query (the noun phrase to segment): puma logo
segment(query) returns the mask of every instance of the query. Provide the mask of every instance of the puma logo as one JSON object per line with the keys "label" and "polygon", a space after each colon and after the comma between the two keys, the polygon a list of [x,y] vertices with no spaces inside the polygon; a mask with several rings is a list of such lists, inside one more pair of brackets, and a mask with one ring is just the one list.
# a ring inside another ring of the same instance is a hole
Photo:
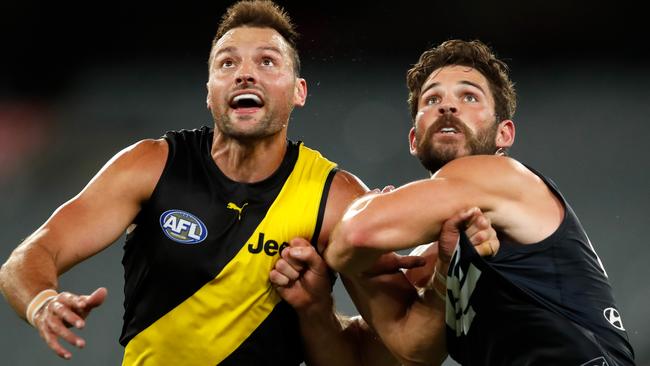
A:
{"label": "puma logo", "polygon": [[241,220],[242,211],[248,203],[244,203],[241,207],[237,206],[235,203],[229,202],[227,205],[227,209],[231,209],[237,211],[238,213],[238,220]]}

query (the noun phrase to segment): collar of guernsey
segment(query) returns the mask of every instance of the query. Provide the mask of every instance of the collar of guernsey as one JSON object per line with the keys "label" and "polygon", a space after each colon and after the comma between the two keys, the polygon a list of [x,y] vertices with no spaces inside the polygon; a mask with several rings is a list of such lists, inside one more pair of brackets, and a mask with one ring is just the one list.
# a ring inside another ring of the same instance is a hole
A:
{"label": "collar of guernsey", "polygon": [[[328,176],[337,165],[323,157],[320,153],[301,144],[297,161],[291,173],[263,219],[235,256],[214,279],[202,287],[190,297],[131,339],[125,349],[123,365],[216,365],[231,353],[264,321],[281,299],[269,282],[269,274],[278,258],[278,254],[272,256],[251,254],[247,249],[247,243],[256,242],[260,233],[280,243],[287,242],[295,237],[311,238],[315,230],[323,192]],[[183,342],[183,347],[178,347],[179,342]]]}

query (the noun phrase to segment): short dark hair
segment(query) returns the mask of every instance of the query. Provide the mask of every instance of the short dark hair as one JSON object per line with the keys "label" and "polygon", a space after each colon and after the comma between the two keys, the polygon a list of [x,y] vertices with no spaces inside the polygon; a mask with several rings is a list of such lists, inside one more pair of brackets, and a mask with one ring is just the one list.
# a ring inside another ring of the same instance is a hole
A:
{"label": "short dark hair", "polygon": [[292,51],[293,65],[296,76],[300,75],[300,61],[297,49],[297,40],[299,36],[289,16],[283,9],[273,2],[268,0],[242,0],[229,7],[224,15],[223,15],[216,34],[213,40],[208,65],[211,67],[213,59],[214,46],[223,35],[232,29],[240,27],[249,27],[270,28],[278,32],[286,41],[290,46]]}
{"label": "short dark hair", "polygon": [[442,67],[452,65],[458,65],[471,67],[479,71],[487,80],[495,101],[495,111],[497,122],[507,119],[513,119],[516,107],[516,95],[514,84],[509,78],[507,65],[496,57],[493,51],[486,45],[480,41],[448,40],[436,47],[424,52],[417,63],[407,72],[407,86],[409,90],[408,102],[413,122],[417,114],[419,97],[424,83],[433,71]]}

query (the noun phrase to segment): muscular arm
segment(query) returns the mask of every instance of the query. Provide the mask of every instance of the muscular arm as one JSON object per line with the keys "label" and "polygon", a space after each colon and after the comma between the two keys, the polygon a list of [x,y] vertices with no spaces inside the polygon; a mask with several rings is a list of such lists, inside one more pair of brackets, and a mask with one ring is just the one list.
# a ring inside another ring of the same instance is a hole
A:
{"label": "muscular arm", "polygon": [[[346,286],[362,316],[378,333],[388,348],[406,364],[440,363],[446,354],[444,334],[445,302],[435,294],[436,289],[444,291],[447,287],[434,280],[421,295],[416,291],[402,272],[373,278],[364,275],[380,257],[386,253],[438,240],[445,242],[443,234],[453,232],[452,226],[442,230],[444,222],[456,212],[475,206],[480,208],[498,231],[520,243],[536,242],[551,234],[560,223],[563,213],[562,206],[542,181],[530,171],[512,159],[487,156],[475,156],[456,160],[448,164],[431,179],[412,183],[388,193],[364,196],[353,203],[333,232],[330,243],[325,252],[325,260],[333,268],[342,273]],[[450,256],[438,261],[438,271],[445,274]]]}
{"label": "muscular arm", "polygon": [[359,317],[351,318],[336,314],[331,293],[331,285],[327,266],[311,244],[302,238],[292,239],[289,247],[283,251],[270,277],[280,294],[297,312],[306,352],[307,364],[311,366],[321,365],[354,366],[365,365],[380,366],[398,365],[397,361],[383,344],[377,334]]}
{"label": "muscular arm", "polygon": [[438,243],[421,246],[411,253],[420,255],[427,260],[424,266],[382,275],[363,274],[344,277],[346,287],[359,311],[366,321],[374,327],[387,348],[398,358],[403,365],[438,365],[446,358],[445,319],[445,309],[446,283],[435,272],[446,274],[451,256],[455,248],[459,235],[459,226],[464,222],[468,227],[464,230],[479,253],[486,255],[494,253],[493,247],[498,250],[498,239],[488,220],[476,207],[456,214],[443,224]]}
{"label": "muscular arm", "polygon": [[519,243],[530,243],[539,241],[552,233],[558,226],[563,214],[563,208],[541,179],[513,159],[494,156],[474,156],[453,160],[430,179],[411,183],[386,194],[367,195],[354,202],[332,234],[331,242],[325,253],[326,262],[337,271],[350,275],[360,274],[371,266],[383,253],[412,247],[437,240],[443,222],[454,213],[473,206],[479,207],[491,221],[497,231]]}
{"label": "muscular arm", "polygon": [[24,317],[27,305],[37,293],[45,289],[56,289],[58,285],[58,277],[77,263],[95,254],[108,246],[118,238],[139,212],[141,203],[149,197],[163,169],[167,154],[167,143],[162,140],[147,140],[138,143],[120,152],[105,165],[79,194],[58,208],[47,221],[15,249],[0,271],[0,289],[19,316]]}
{"label": "muscular arm", "polygon": [[[367,326],[361,319],[350,319],[335,314],[333,299],[330,292],[330,288],[321,288],[315,289],[316,286],[329,286],[329,276],[327,267],[318,254],[311,252],[309,256],[304,257],[304,264],[309,272],[302,275],[302,281],[310,281],[312,275],[316,277],[312,283],[304,286],[307,292],[319,297],[305,303],[310,306],[303,306],[293,301],[289,301],[297,311],[300,322],[301,332],[307,356],[307,362],[310,366],[321,365],[370,365],[375,363],[364,363],[363,359],[379,350],[388,355],[388,359],[393,360],[378,340],[377,335],[372,335]],[[351,202],[369,190],[356,176],[344,171],[338,171],[333,179],[328,195],[323,223],[316,247],[321,251],[326,247],[331,232]],[[287,251],[283,256],[287,261],[291,260]],[[291,262],[296,267],[300,265],[296,262]],[[310,245],[305,242],[301,245]]]}

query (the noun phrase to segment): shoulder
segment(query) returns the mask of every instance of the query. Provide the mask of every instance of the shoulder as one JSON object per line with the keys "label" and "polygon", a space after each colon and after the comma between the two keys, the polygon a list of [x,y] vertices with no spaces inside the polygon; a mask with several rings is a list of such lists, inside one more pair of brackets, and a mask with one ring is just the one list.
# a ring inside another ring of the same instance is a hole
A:
{"label": "shoulder", "polygon": [[505,190],[510,193],[515,193],[519,190],[513,190],[513,188],[521,188],[534,186],[545,187],[543,180],[519,161],[509,157],[492,155],[478,155],[459,158],[448,163],[432,176],[432,179],[445,179],[463,181],[484,189]]}
{"label": "shoulder", "polygon": [[319,249],[322,250],[327,243],[330,233],[341,218],[349,205],[356,199],[368,191],[367,186],[357,177],[353,174],[344,170],[337,170],[332,181],[328,194],[325,210],[325,214],[323,224],[318,241]]}
{"label": "shoulder", "polygon": [[143,197],[148,197],[161,176],[167,161],[168,149],[168,143],[163,139],[145,139],[137,142],[123,149],[110,159],[100,171],[93,181],[107,187],[121,187],[132,190]]}
{"label": "shoulder", "polygon": [[508,157],[498,156],[472,156],[457,159],[444,166],[437,177],[455,182],[464,182],[473,189],[469,192],[476,192],[475,197],[487,198],[489,203],[489,214],[493,224],[517,243],[533,243],[541,241],[557,229],[564,215],[564,205],[540,176],[516,160]]}
{"label": "shoulder", "polygon": [[356,197],[360,196],[369,190],[367,186],[356,176],[348,171],[342,170],[337,170],[334,176],[330,190],[330,198],[332,194],[345,197],[350,195]]}
{"label": "shoulder", "polygon": [[474,173],[483,173],[489,171],[502,173],[519,174],[533,174],[523,164],[512,158],[503,156],[489,155],[475,155],[458,158],[451,161],[442,167],[433,177],[446,177],[464,175],[470,175]]}
{"label": "shoulder", "polygon": [[166,161],[169,148],[167,141],[164,139],[146,139],[137,142],[125,148],[115,155],[109,163],[113,163],[124,168],[134,168],[148,170],[157,166]]}

